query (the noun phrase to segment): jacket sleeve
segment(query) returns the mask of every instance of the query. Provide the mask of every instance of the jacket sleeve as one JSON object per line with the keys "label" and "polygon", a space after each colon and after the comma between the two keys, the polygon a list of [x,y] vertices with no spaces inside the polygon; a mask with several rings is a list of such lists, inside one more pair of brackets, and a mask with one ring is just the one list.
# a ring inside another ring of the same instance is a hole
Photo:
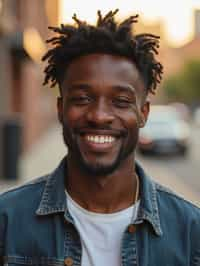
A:
{"label": "jacket sleeve", "polygon": [[3,226],[4,228],[3,223],[3,222],[0,216],[0,257],[3,256],[4,250],[3,240],[4,236],[3,238],[4,233],[3,230],[4,232]]}
{"label": "jacket sleeve", "polygon": [[3,266],[3,257],[1,255],[0,260],[0,266]]}
{"label": "jacket sleeve", "polygon": [[4,219],[5,217],[2,212],[1,205],[0,207],[0,266],[3,265],[4,248],[5,242],[4,244],[5,240],[4,242],[5,236],[5,219]]}
{"label": "jacket sleeve", "polygon": [[192,224],[191,237],[191,264],[189,265],[194,266],[200,266],[200,211],[199,211],[198,215],[195,220]]}

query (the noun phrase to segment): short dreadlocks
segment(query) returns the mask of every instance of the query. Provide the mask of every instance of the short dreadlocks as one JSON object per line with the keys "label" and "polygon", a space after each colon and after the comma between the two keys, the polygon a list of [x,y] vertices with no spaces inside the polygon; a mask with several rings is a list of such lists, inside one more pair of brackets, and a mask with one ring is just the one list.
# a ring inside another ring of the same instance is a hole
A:
{"label": "short dreadlocks", "polygon": [[47,60],[48,64],[44,70],[45,76],[43,85],[44,85],[50,82],[51,88],[57,84],[60,85],[63,79],[67,67],[75,58],[92,53],[103,53],[123,56],[134,62],[142,77],[147,91],[154,94],[158,83],[162,80],[163,66],[155,59],[155,55],[158,54],[159,42],[159,37],[151,34],[142,34],[134,35],[132,32],[132,24],[137,22],[138,15],[132,16],[120,23],[115,22],[115,16],[118,11],[118,8],[114,11],[110,11],[103,17],[100,11],[97,12],[98,18],[96,26],[90,25],[78,19],[76,15],[72,16],[75,22],[75,26],[61,24],[61,27],[50,27],[48,28],[58,34],[57,36],[46,41],[54,46],[42,58],[43,61]]}

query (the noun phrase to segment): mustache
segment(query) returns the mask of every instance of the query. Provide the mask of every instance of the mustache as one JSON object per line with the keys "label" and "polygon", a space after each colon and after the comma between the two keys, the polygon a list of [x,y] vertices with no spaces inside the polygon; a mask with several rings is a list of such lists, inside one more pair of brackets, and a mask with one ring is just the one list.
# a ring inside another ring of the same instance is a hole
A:
{"label": "mustache", "polygon": [[108,126],[96,126],[90,127],[86,126],[88,127],[80,127],[76,128],[73,130],[75,134],[77,134],[84,135],[89,133],[92,134],[105,134],[112,135],[118,137],[125,137],[127,134],[127,130],[123,129],[112,128]]}

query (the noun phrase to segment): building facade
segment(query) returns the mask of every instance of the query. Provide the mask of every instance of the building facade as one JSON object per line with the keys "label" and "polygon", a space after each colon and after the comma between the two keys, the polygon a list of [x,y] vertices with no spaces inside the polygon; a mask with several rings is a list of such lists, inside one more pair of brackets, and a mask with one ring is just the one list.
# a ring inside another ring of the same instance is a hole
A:
{"label": "building facade", "polygon": [[1,171],[5,158],[5,149],[7,153],[8,147],[5,147],[5,139],[9,134],[4,135],[4,128],[10,126],[11,134],[14,138],[18,137],[15,130],[20,130],[20,140],[15,139],[15,141],[20,141],[20,150],[25,153],[28,152],[37,140],[53,122],[55,118],[55,95],[50,89],[42,86],[43,78],[43,66],[41,62],[41,56],[47,49],[45,41],[49,36],[48,25],[58,25],[58,20],[59,0],[43,0],[45,1],[37,0],[32,1],[22,0],[0,0],[0,175],[2,175]]}

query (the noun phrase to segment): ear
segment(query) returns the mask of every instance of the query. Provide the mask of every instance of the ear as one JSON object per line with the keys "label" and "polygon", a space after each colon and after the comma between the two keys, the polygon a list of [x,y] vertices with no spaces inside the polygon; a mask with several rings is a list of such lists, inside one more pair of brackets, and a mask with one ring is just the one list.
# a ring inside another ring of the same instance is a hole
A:
{"label": "ear", "polygon": [[58,119],[60,122],[61,124],[63,121],[63,102],[62,97],[57,97],[57,111]]}
{"label": "ear", "polygon": [[140,115],[139,127],[142,128],[144,127],[148,118],[149,113],[150,109],[150,101],[148,100],[147,99],[143,105],[142,104]]}

